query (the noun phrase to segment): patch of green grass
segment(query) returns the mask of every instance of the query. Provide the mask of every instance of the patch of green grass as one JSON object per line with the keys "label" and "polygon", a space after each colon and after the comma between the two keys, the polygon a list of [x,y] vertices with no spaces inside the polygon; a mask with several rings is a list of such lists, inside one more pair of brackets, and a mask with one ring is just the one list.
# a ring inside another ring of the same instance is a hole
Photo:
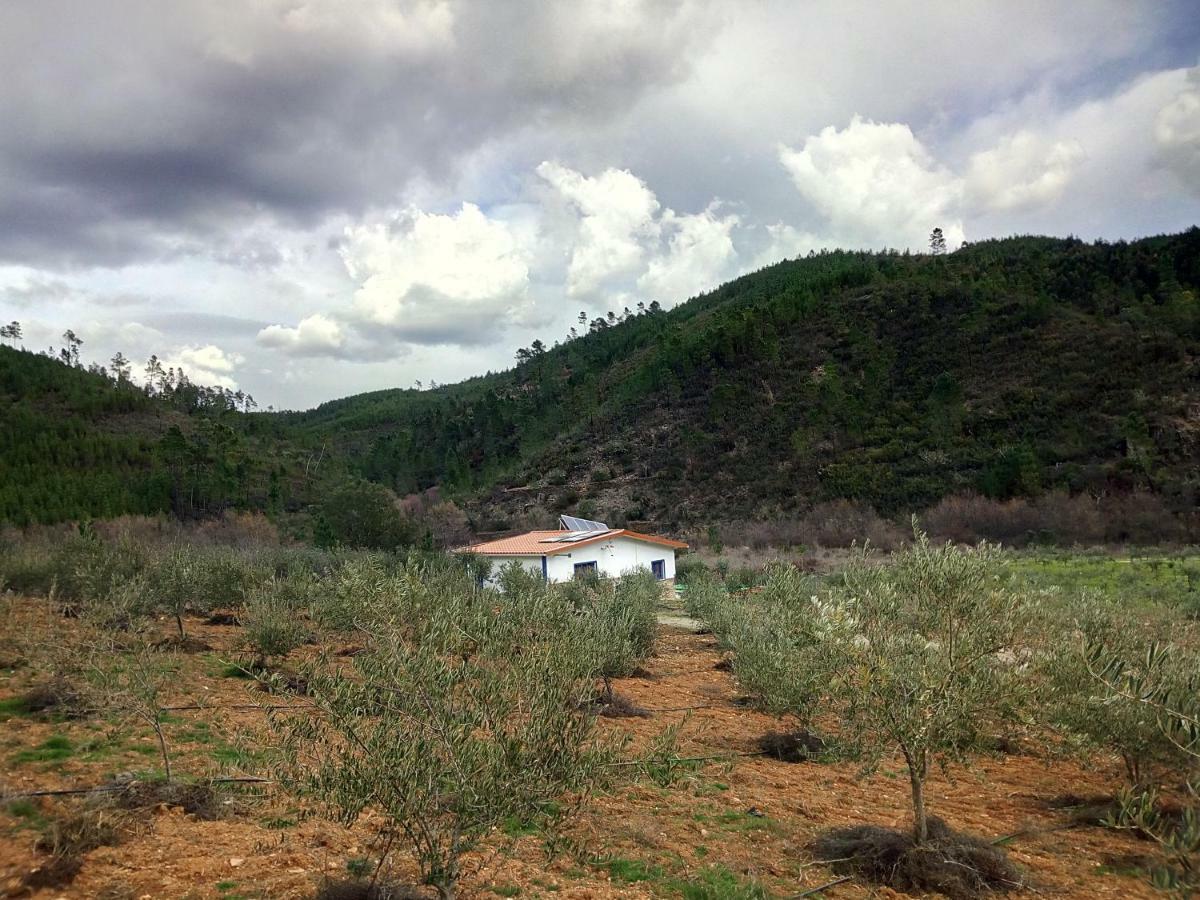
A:
{"label": "patch of green grass", "polygon": [[743,880],[723,866],[713,866],[704,869],[690,879],[670,881],[669,886],[678,891],[685,900],[766,900],[770,896],[759,883],[753,880]]}
{"label": "patch of green grass", "polygon": [[1200,558],[1193,556],[1140,556],[1117,557],[1106,554],[1046,553],[1016,555],[1009,565],[1013,578],[1034,588],[1054,594],[1070,596],[1089,593],[1143,609],[1154,606],[1170,608],[1194,615],[1200,610]]}
{"label": "patch of green grass", "polygon": [[221,668],[219,673],[221,677],[248,680],[254,679],[256,677],[245,668],[236,664],[224,664]]}
{"label": "patch of green grass", "polygon": [[187,729],[181,732],[177,735],[176,740],[182,742],[189,742],[205,744],[211,743],[215,739],[209,724],[205,722],[197,722]]}
{"label": "patch of green grass", "polygon": [[372,872],[373,868],[372,861],[366,857],[355,857],[346,861],[345,866],[347,873],[356,878],[364,878]]}
{"label": "patch of green grass", "polygon": [[521,894],[521,887],[514,885],[491,885],[490,890],[496,895],[507,898],[516,897]]}
{"label": "patch of green grass", "polygon": [[222,744],[211,748],[210,755],[219,763],[230,766],[243,766],[262,758],[261,752],[246,749],[227,744]]}
{"label": "patch of green grass", "polygon": [[31,711],[25,698],[21,697],[14,697],[0,700],[0,716],[19,716],[23,717],[31,715]]}
{"label": "patch of green grass", "polygon": [[286,817],[272,817],[262,821],[263,827],[274,830],[282,830],[296,826],[298,820]]}
{"label": "patch of green grass", "polygon": [[693,848],[693,852],[698,858],[703,859],[707,857],[709,850],[705,845],[698,845]]}
{"label": "patch of green grass", "polygon": [[20,820],[20,828],[27,828],[40,829],[45,826],[46,820],[37,804],[29,799],[18,799],[9,802],[5,807],[8,814]]}
{"label": "patch of green grass", "polygon": [[122,741],[116,738],[110,738],[103,735],[99,735],[79,745],[80,758],[85,761],[92,762],[103,760],[111,756],[122,747]]}
{"label": "patch of green grass", "polygon": [[220,881],[215,886],[218,891],[222,893],[226,893],[232,890],[238,886],[238,882],[234,881]]}
{"label": "patch of green grass", "polygon": [[515,816],[508,816],[501,824],[501,829],[504,834],[509,837],[515,839],[526,836],[536,834],[540,831],[540,827],[538,823],[534,821]]}
{"label": "patch of green grass", "polygon": [[655,880],[662,877],[663,871],[660,866],[649,864],[641,860],[632,860],[618,857],[606,860],[603,865],[610,877],[615,881],[630,883],[642,882]]}
{"label": "patch of green grass", "polygon": [[555,882],[540,878],[535,877],[530,880],[533,884],[547,891],[556,892],[560,890],[560,885]]}
{"label": "patch of green grass", "polygon": [[11,758],[11,763],[20,764],[39,762],[54,762],[64,760],[74,755],[75,749],[70,739],[63,735],[53,735],[34,748],[17,752]]}

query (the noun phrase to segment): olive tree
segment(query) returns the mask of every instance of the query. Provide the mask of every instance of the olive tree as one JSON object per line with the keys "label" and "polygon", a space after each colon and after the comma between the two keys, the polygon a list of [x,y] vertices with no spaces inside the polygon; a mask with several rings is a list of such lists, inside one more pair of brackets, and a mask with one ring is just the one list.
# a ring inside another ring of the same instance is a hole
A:
{"label": "olive tree", "polygon": [[424,878],[446,900],[454,898],[463,872],[461,859],[507,818],[536,818],[565,793],[585,792],[607,754],[593,736],[595,718],[584,708],[595,663],[577,617],[559,594],[545,586],[528,585],[524,592],[499,594],[477,587],[466,573],[438,573],[409,564],[388,582],[392,602],[375,605],[358,619],[357,628],[369,634],[368,648],[348,665],[320,659],[306,671],[310,698],[320,715],[278,717],[272,722],[281,739],[280,778],[294,790],[324,802],[338,819],[348,824],[370,809],[384,816],[388,841],[406,843]]}
{"label": "olive tree", "polygon": [[872,565],[863,554],[846,571],[843,585],[832,593],[823,612],[823,642],[832,674],[829,683],[830,700],[842,723],[841,736],[861,753],[869,770],[898,748],[908,768],[914,819],[913,840],[922,845],[929,837],[925,787],[932,766],[962,761],[971,749],[980,745],[985,723],[1018,713],[1028,689],[1019,664],[1027,644],[1029,609],[1024,597],[999,576],[1000,550],[988,545],[963,549],[950,544],[935,546],[919,531],[913,543],[896,554],[889,565]]}
{"label": "olive tree", "polygon": [[[630,675],[652,652],[657,622],[656,609],[661,593],[660,585],[649,571],[639,569],[626,572],[617,579],[586,578],[566,584],[560,590],[575,611],[577,629],[586,636],[593,673],[603,681],[605,703],[613,702],[612,678]],[[506,573],[501,580],[507,594],[520,576],[516,573]]]}
{"label": "olive tree", "polygon": [[812,580],[791,565],[773,565],[759,593],[737,600],[726,597],[718,619],[725,633],[725,642],[732,651],[732,671],[741,688],[763,708],[774,713],[790,713],[806,725],[819,704],[827,681],[824,646],[827,622]]}
{"label": "olive tree", "polygon": [[1186,780],[1187,804],[1178,816],[1165,815],[1159,805],[1157,788],[1126,789],[1120,796],[1119,825],[1135,829],[1158,843],[1168,857],[1168,863],[1151,871],[1154,885],[1189,897],[1200,890],[1200,673],[1194,653],[1179,644],[1151,642],[1137,655],[1124,653],[1101,641],[1094,640],[1087,646],[1087,667],[1099,690],[1110,703],[1137,706],[1147,713],[1174,750],[1174,771]]}
{"label": "olive tree", "polygon": [[145,634],[135,634],[125,640],[122,653],[94,652],[91,656],[87,674],[88,692],[96,707],[114,715],[135,720],[150,728],[155,736],[165,781],[172,781],[172,767],[166,729],[168,692],[178,673],[178,662],[174,655],[156,649]]}
{"label": "olive tree", "polygon": [[286,578],[274,578],[247,591],[242,617],[246,642],[257,654],[251,668],[265,670],[270,659],[285,656],[291,651],[304,643],[308,636],[308,631],[299,615],[309,606],[309,599],[315,586],[311,576],[296,575]]}
{"label": "olive tree", "polygon": [[[1043,630],[1048,643],[1038,654],[1045,698],[1042,711],[1045,721],[1063,733],[1074,748],[1087,753],[1102,752],[1116,753],[1124,765],[1128,789],[1147,790],[1157,784],[1159,774],[1176,766],[1180,755],[1169,733],[1162,728],[1157,710],[1138,699],[1103,690],[1093,673],[1093,649],[1102,646],[1111,657],[1140,660],[1155,639],[1165,637],[1166,624],[1149,625],[1124,606],[1094,598],[1080,598],[1059,615],[1051,617]],[[1196,656],[1182,652],[1167,657],[1155,673],[1160,685],[1182,685],[1197,664]]]}

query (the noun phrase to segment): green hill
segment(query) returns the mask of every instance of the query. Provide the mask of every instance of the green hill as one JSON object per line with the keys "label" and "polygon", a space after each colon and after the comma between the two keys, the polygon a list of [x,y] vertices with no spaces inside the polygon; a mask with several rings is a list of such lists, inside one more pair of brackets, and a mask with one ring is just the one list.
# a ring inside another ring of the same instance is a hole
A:
{"label": "green hill", "polygon": [[982,242],[941,257],[834,252],[781,263],[732,282],[667,312],[640,315],[546,351],[513,370],[433,391],[384,391],[341,400],[283,418],[292,433],[328,436],[353,469],[404,494],[436,484],[473,499],[479,524],[501,526],[516,515],[579,508],[616,521],[648,519],[667,526],[724,519],[777,516],[835,497],[864,500],[887,514],[922,508],[947,494],[974,491],[1001,498],[1057,489],[1096,493],[1149,488],[1178,510],[1194,506],[1200,482],[1200,370],[1200,228],[1183,234],[1115,244],[1028,237]]}
{"label": "green hill", "polygon": [[[1116,244],[1029,237],[981,242],[944,256],[833,252],[776,264],[673,308],[594,324],[587,334],[551,349],[532,347],[515,369],[428,391],[390,390],[349,397],[300,413],[243,413],[228,409],[189,410],[42,357],[0,352],[0,411],[13,425],[0,440],[0,517],[19,521],[179,507],[179,459],[211,451],[202,466],[209,496],[195,512],[227,505],[301,511],[311,489],[310,462],[319,453],[325,478],[351,472],[407,495],[436,485],[471,511],[475,527],[486,530],[571,509],[618,522],[649,520],[664,528],[714,521],[784,516],[837,497],[862,500],[888,515],[926,507],[945,495],[972,492],[1002,499],[1056,490],[1097,494],[1149,489],[1178,511],[1195,507],[1200,486],[1200,231]],[[173,423],[195,451],[163,445]],[[237,453],[209,436],[218,424]]]}
{"label": "green hill", "polygon": [[0,521],[20,525],[138,514],[172,513],[189,518],[213,515],[228,509],[302,510],[312,487],[300,472],[305,452],[282,440],[270,424],[239,411],[234,394],[177,380],[165,382],[151,392],[94,366],[90,371],[55,358],[0,346]]}

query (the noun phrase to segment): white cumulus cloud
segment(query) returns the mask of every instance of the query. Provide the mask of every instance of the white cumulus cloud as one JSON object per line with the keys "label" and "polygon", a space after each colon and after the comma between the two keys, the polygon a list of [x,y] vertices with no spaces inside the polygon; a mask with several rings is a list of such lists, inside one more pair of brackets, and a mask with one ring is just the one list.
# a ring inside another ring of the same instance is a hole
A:
{"label": "white cumulus cloud", "polygon": [[362,328],[384,328],[400,338],[416,343],[479,343],[494,335],[496,329],[521,318],[528,309],[529,262],[534,238],[525,226],[489,217],[473,203],[464,203],[455,214],[433,214],[412,207],[382,222],[349,227],[340,253],[349,274],[360,284],[355,293],[352,316]]}
{"label": "white cumulus cloud", "polygon": [[231,389],[235,389],[239,386],[233,376],[236,370],[245,360],[241,354],[226,351],[215,345],[209,344],[202,346],[183,346],[162,358],[163,368],[174,368],[178,372],[184,372],[191,381],[201,384]]}
{"label": "white cumulus cloud", "polygon": [[646,240],[657,239],[661,228],[655,218],[660,206],[655,195],[642,180],[627,170],[609,169],[592,178],[552,161],[544,161],[536,169],[537,173],[577,209],[581,216],[567,271],[567,291],[570,296],[585,296],[595,293],[609,279],[635,271],[643,265]]}
{"label": "white cumulus cloud", "polygon": [[665,233],[670,235],[665,252],[650,260],[647,270],[637,281],[638,288],[652,300],[657,300],[665,306],[673,306],[701,292],[714,288],[730,274],[737,255],[731,235],[741,220],[735,215],[720,216],[717,212],[717,204],[713,203],[701,213],[692,215],[678,215],[668,208],[662,218]]}
{"label": "white cumulus cloud", "polygon": [[999,146],[972,154],[966,178],[966,190],[968,201],[990,209],[1003,210],[1034,208],[1058,200],[1086,154],[1080,143],[1074,140],[1050,141],[1026,130],[1004,137]]}
{"label": "white cumulus cloud", "polygon": [[311,356],[336,355],[345,346],[346,340],[342,326],[330,316],[319,313],[304,318],[294,327],[273,324],[260,330],[256,339],[260,345],[280,350],[294,356]]}
{"label": "white cumulus cloud", "polygon": [[963,181],[937,162],[905,123],[875,123],[855,116],[842,131],[830,126],[807,139],[799,150],[781,144],[778,156],[798,190],[828,222],[831,233],[847,245],[920,249],[926,245],[932,227],[942,227],[950,246],[957,246],[964,238],[960,209]]}
{"label": "white cumulus cloud", "polygon": [[1200,194],[1200,65],[1188,71],[1186,85],[1173,100],[1160,110],[1154,123],[1154,137],[1160,157],[1168,169],[1174,172],[1193,193]]}

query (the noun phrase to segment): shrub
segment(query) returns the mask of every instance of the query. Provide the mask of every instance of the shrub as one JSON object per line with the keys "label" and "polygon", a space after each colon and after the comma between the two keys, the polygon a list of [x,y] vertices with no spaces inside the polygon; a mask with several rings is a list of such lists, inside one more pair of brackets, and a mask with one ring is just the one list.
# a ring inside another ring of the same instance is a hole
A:
{"label": "shrub", "polygon": [[114,543],[105,542],[90,529],[83,529],[79,534],[62,542],[54,552],[54,579],[60,596],[71,601],[103,600],[145,569],[146,559],[141,547],[124,538]]}
{"label": "shrub", "polygon": [[317,545],[327,547],[340,546],[365,549],[394,550],[413,543],[416,537],[413,527],[406,516],[402,514],[394,494],[383,486],[366,481],[357,481],[344,484],[330,491],[320,505],[314,537]]}
{"label": "shrub", "polygon": [[180,543],[174,543],[155,556],[147,572],[147,591],[153,608],[173,618],[181,641],[186,638],[184,618],[187,613],[206,615],[215,607],[238,607],[243,602],[246,590],[269,573],[254,565],[250,559],[234,551],[222,548],[204,550]]}
{"label": "shrub", "polygon": [[817,602],[812,581],[790,565],[771,566],[761,591],[741,601],[728,601],[730,608],[725,628],[727,645],[733,652],[733,673],[739,684],[762,708],[776,713],[789,712],[806,725],[816,708],[827,678],[821,644],[824,634],[824,611]]}
{"label": "shrub", "polygon": [[[656,610],[661,593],[660,586],[651,573],[642,568],[625,573],[615,580],[582,579],[563,585],[562,591],[578,613],[578,622],[586,635],[592,659],[591,672],[604,681],[606,703],[613,701],[611,679],[631,674],[650,653],[653,647],[657,621]],[[514,586],[511,582],[504,585],[506,595]]]}
{"label": "shrub", "polygon": [[677,561],[675,579],[678,584],[687,585],[694,576],[708,573],[709,569],[702,560],[690,556],[687,556]]}
{"label": "shrub", "polygon": [[311,700],[325,715],[280,717],[272,723],[281,739],[280,778],[288,788],[323,801],[342,822],[351,823],[369,808],[382,813],[390,833],[409,847],[425,879],[444,898],[454,898],[462,872],[462,857],[507,820],[539,817],[565,792],[586,790],[607,755],[593,739],[594,718],[580,708],[588,690],[584,636],[560,595],[544,586],[524,594],[480,592],[463,572],[441,575],[411,564],[398,573],[392,586],[400,602],[400,615],[381,614],[360,626],[369,631],[371,650],[354,656],[352,673],[321,660],[307,672]]}
{"label": "shrub", "polygon": [[[1164,644],[1151,644],[1137,661],[1101,642],[1093,642],[1089,649],[1088,669],[1110,701],[1135,701],[1154,713],[1157,724],[1174,745],[1189,780],[1186,786],[1187,806],[1178,815],[1165,815],[1161,809],[1156,790],[1126,790],[1121,796],[1117,824],[1134,828],[1160,846],[1167,858],[1166,864],[1152,870],[1152,881],[1159,888],[1172,890],[1182,896],[1191,896],[1200,889],[1200,808],[1196,805],[1200,792],[1200,679],[1193,660],[1178,659],[1180,648]],[[1187,674],[1182,680],[1178,675],[1181,667]]]}
{"label": "shrub", "polygon": [[274,579],[251,590],[247,597],[242,617],[246,641],[256,654],[254,668],[265,669],[270,659],[285,656],[292,650],[304,643],[309,635],[299,615],[308,608],[314,585],[309,576],[294,576],[286,579]]}
{"label": "shrub", "polygon": [[311,617],[320,628],[330,633],[347,634],[353,631],[359,623],[365,623],[369,617],[369,611],[387,589],[388,576],[379,560],[364,555],[347,559],[329,578],[322,579],[314,591],[309,610]]}

